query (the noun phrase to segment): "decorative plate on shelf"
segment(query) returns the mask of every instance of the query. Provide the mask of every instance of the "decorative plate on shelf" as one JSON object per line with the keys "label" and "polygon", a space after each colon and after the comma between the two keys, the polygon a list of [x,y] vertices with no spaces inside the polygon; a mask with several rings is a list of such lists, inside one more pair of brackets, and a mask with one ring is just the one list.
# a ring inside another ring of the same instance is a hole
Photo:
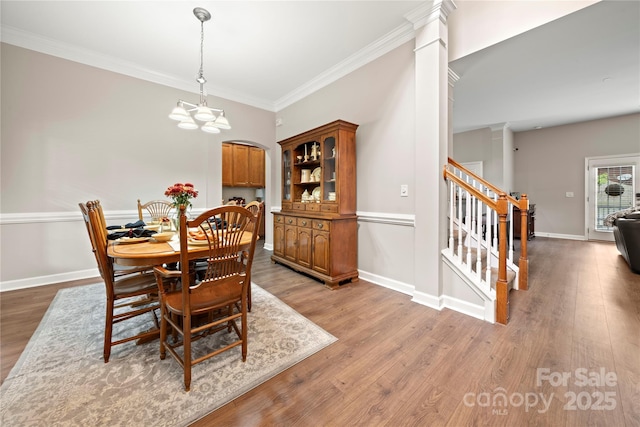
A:
{"label": "decorative plate on shelf", "polygon": [[314,200],[319,201],[320,199],[320,190],[321,192],[320,186],[313,188],[312,195]]}
{"label": "decorative plate on shelf", "polygon": [[318,167],[314,169],[311,174],[312,180],[315,182],[320,182],[321,172],[321,167]]}

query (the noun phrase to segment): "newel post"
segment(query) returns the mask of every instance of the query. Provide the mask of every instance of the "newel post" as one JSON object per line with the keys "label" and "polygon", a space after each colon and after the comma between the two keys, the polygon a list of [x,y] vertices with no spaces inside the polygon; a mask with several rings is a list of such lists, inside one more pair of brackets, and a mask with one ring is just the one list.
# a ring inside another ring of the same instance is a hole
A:
{"label": "newel post", "polygon": [[507,223],[508,203],[507,198],[505,193],[500,193],[497,203],[497,212],[499,219],[499,252],[498,279],[496,283],[496,295],[497,299],[496,316],[496,322],[503,324],[507,324],[509,313],[508,286],[506,268],[507,238]]}
{"label": "newel post", "polygon": [[521,232],[520,236],[521,248],[519,262],[519,290],[528,290],[528,257],[527,253],[528,231],[528,216],[529,202],[526,194],[522,194],[520,201],[521,223]]}

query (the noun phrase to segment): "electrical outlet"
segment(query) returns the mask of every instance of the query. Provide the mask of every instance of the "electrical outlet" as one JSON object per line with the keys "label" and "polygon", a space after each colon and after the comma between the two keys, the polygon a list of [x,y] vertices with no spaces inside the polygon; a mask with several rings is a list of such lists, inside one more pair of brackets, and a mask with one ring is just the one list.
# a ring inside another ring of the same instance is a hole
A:
{"label": "electrical outlet", "polygon": [[405,185],[401,185],[400,194],[401,197],[408,197],[408,185],[404,184]]}
{"label": "electrical outlet", "polygon": [[568,198],[572,198],[574,197],[574,193],[572,192],[566,192],[566,197]]}

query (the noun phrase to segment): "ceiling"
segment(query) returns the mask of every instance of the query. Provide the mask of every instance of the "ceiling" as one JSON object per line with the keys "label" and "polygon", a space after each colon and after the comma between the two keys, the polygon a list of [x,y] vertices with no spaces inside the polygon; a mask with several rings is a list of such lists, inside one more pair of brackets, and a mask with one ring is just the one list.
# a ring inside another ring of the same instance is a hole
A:
{"label": "ceiling", "polygon": [[454,108],[453,113],[454,131],[458,132],[507,123],[515,132],[640,112],[640,1],[610,1],[606,0],[592,5],[539,27],[450,63],[450,67],[460,78],[454,87]]}
{"label": "ceiling", "polygon": [[81,1],[1,1],[2,41],[190,91],[197,92],[199,87],[195,80],[200,64],[200,39],[201,23],[192,12],[195,7],[203,7],[211,13],[212,19],[204,23],[204,74],[208,93],[274,111],[278,110],[299,92],[304,96],[304,87],[337,65],[349,60],[371,44],[401,27],[411,29],[413,25],[403,16],[424,2],[416,1]]}
{"label": "ceiling", "polygon": [[[2,41],[35,50],[193,92],[199,90],[195,79],[199,66],[200,23],[192,13],[193,7],[205,7],[213,18],[204,24],[204,71],[208,93],[272,111],[277,111],[410,39],[413,25],[404,17],[425,2],[417,1],[10,1],[2,0],[1,5]],[[636,112],[640,112],[640,1],[604,1],[453,62],[449,66],[460,78],[454,88],[454,132],[508,123],[514,132]]]}

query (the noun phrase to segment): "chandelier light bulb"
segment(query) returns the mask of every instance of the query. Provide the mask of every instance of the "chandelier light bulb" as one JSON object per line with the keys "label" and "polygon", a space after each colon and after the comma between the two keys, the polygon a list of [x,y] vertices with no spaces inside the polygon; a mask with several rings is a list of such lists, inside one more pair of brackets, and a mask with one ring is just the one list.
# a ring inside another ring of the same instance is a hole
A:
{"label": "chandelier light bulb", "polygon": [[230,126],[228,121],[224,115],[224,112],[222,112],[215,121],[213,125],[221,129],[227,130],[231,129],[231,126]]}
{"label": "chandelier light bulb", "polygon": [[198,126],[191,117],[189,117],[179,122],[178,126],[179,128],[189,130],[193,130],[198,128]]}
{"label": "chandelier light bulb", "polygon": [[217,127],[216,126],[214,122],[210,121],[206,123],[201,127],[202,131],[213,134],[217,134],[221,132],[219,128]]}
{"label": "chandelier light bulb", "polygon": [[205,106],[199,106],[196,110],[194,117],[196,119],[200,121],[206,122],[210,122],[215,120],[215,116],[212,112],[211,109]]}
{"label": "chandelier light bulb", "polygon": [[176,106],[172,111],[169,116],[170,119],[181,121],[187,119],[189,116],[189,114],[184,107],[180,106]]}

